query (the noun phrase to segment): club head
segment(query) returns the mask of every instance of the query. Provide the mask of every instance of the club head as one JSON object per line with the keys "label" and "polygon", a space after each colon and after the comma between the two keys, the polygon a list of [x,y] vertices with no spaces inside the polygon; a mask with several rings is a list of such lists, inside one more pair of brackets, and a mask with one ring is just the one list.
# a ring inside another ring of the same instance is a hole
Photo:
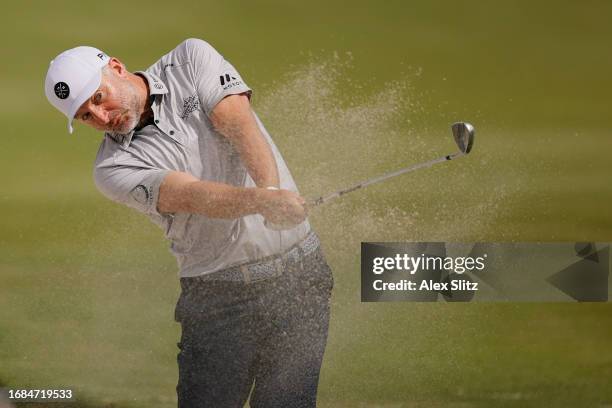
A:
{"label": "club head", "polygon": [[475,131],[474,127],[470,124],[465,122],[456,122],[451,127],[453,136],[457,145],[462,153],[467,154],[471,151],[473,145],[474,139]]}

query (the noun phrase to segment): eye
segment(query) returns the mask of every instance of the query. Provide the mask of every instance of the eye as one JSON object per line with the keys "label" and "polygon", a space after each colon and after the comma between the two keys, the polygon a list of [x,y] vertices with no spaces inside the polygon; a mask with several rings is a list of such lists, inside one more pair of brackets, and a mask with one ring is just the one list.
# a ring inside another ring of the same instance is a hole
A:
{"label": "eye", "polygon": [[96,104],[100,103],[102,97],[102,93],[100,92],[96,92],[95,96],[94,94],[93,102]]}
{"label": "eye", "polygon": [[91,114],[88,112],[84,113],[81,117],[82,122],[83,121],[87,121],[91,118]]}

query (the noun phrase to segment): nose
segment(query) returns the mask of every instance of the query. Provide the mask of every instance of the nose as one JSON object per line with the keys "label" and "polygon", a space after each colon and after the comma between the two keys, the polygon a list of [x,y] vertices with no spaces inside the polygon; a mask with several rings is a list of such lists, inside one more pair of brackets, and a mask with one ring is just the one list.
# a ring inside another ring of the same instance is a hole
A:
{"label": "nose", "polygon": [[90,108],[90,112],[94,119],[96,123],[98,123],[103,126],[104,126],[108,125],[110,116],[108,111],[99,106],[93,106]]}

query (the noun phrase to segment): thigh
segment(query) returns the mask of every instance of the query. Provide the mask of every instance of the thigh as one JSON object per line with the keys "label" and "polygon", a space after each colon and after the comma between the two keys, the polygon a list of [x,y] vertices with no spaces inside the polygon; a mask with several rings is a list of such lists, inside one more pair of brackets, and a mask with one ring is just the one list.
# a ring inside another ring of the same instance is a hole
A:
{"label": "thigh", "polygon": [[234,296],[234,291],[220,289],[214,293],[206,293],[204,297],[198,300],[193,295],[186,302],[183,298],[183,309],[180,314],[182,333],[179,345],[180,351],[177,357],[179,372],[179,378],[177,389],[179,408],[226,407],[242,407],[246,402],[254,377],[253,366],[256,355],[257,329],[259,325],[254,322],[254,315],[251,311],[249,297]]}
{"label": "thigh", "polygon": [[303,269],[300,273],[294,274],[285,281],[286,287],[271,294],[271,298],[267,304],[267,318],[271,330],[260,351],[255,380],[255,386],[251,400],[251,407],[315,407],[320,370],[327,340],[330,310],[330,299],[333,282],[331,271],[321,254],[317,253],[304,260]]}

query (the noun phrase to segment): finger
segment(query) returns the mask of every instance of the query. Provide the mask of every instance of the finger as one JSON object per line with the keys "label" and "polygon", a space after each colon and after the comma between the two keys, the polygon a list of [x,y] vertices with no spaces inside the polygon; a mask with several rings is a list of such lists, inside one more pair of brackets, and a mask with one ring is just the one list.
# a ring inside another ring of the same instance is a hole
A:
{"label": "finger", "polygon": [[295,214],[294,218],[294,222],[297,224],[301,223],[305,220],[306,216],[306,213],[303,211],[299,212],[301,213]]}
{"label": "finger", "polygon": [[305,218],[307,213],[307,209],[302,205],[300,205],[296,210],[295,214],[303,220]]}

